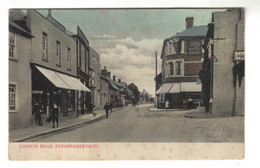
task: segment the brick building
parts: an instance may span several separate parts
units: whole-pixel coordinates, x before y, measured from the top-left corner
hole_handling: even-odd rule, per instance
[[[207,26],[193,26],[194,17],[186,17],[186,30],[171,37],[164,40],[163,45],[161,56],[162,62],[162,86],[156,91],[157,99],[159,100],[157,104],[158,107],[163,108],[166,100],[169,100],[169,108],[186,108],[188,103],[188,99],[192,98],[194,106],[195,108],[200,100],[201,88],[201,84],[198,84],[199,74],[202,67],[203,55],[204,51],[202,47],[207,31]]]

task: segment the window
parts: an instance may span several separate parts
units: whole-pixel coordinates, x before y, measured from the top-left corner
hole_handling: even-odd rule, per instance
[[[186,54],[188,51],[188,41],[183,40],[181,43],[181,54]]]
[[[71,70],[71,49],[69,48],[67,48],[67,69]]]
[[[182,61],[176,61],[176,75],[182,75]]]
[[[61,64],[61,46],[59,41],[56,41],[56,52],[57,64],[56,65],[60,66]]]
[[[82,68],[81,59],[81,44],[79,44],[79,67]]]
[[[48,60],[48,56],[47,53],[48,49],[47,40],[47,34],[43,32],[42,35],[42,56],[43,60]]]
[[[9,32],[9,57],[11,58],[15,58],[15,33]]]
[[[169,74],[170,76],[174,75],[174,73],[173,62],[169,62]]]
[[[71,111],[75,109],[75,91],[71,90],[68,90],[67,96],[67,100],[68,110]]]
[[[9,111],[11,112],[15,112],[17,109],[17,89],[15,84],[9,84]]]

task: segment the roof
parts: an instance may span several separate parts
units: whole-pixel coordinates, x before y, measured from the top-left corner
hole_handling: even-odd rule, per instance
[[[115,85],[114,81],[110,80],[109,79],[109,83],[111,87],[115,89],[120,91],[120,89]]]
[[[109,79],[103,75],[101,74],[100,73],[100,77],[104,79],[109,81]]]
[[[9,24],[9,25],[23,33],[30,37],[34,37],[31,33],[26,30],[12,21],[10,19]]]
[[[26,17],[26,13],[22,12],[24,11],[18,10],[10,10],[9,15],[9,19],[13,21],[21,21],[25,20]]]
[[[127,88],[127,83],[125,82],[116,82],[116,85],[123,88]]]
[[[202,36],[206,36],[208,28],[206,25],[204,26],[197,26],[187,29],[182,32],[175,35],[172,37],[187,37]]]

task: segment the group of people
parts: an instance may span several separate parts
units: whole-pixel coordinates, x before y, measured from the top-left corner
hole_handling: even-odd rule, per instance
[[[53,121],[52,122],[53,124],[53,128],[55,128],[55,122],[58,128],[59,117],[58,112],[58,107],[56,103],[54,103],[52,108],[50,108],[51,116],[46,120],[49,122]],[[36,103],[34,107],[34,114],[39,126],[42,126],[43,124],[41,114],[41,108],[39,104],[40,103]]]

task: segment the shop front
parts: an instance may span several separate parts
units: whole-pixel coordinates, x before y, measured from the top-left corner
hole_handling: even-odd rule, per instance
[[[193,103],[191,104],[193,104],[192,108],[196,108],[199,104],[201,96],[201,84],[197,84],[196,82],[182,82],[178,83],[166,83],[161,86],[156,93],[157,97],[159,101],[158,102],[157,108],[165,108],[165,104],[167,100],[169,103],[169,108],[187,108],[189,107],[188,102],[189,98]]]
[[[32,114],[34,119],[33,124],[37,124],[37,120],[35,118],[35,111],[34,109],[37,103],[40,107],[41,114],[42,118],[42,121],[45,122],[50,119],[51,113],[55,103],[58,107],[59,117],[63,118],[64,117],[69,118],[78,117],[77,110],[77,105],[76,107],[78,101],[76,95],[82,91],[87,92],[91,91],[81,83],[77,78],[58,72],[42,67],[33,65],[32,68],[32,109],[33,107]]]

